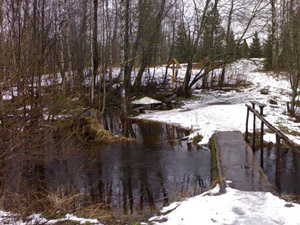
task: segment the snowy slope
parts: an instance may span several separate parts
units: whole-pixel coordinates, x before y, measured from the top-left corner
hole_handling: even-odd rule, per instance
[[[141,114],[138,118],[143,119],[159,121],[178,125],[192,130],[194,135],[199,134],[204,137],[200,144],[207,144],[209,139],[215,131],[225,131],[238,130],[245,133],[246,109],[245,105],[254,100],[266,104],[264,111],[267,120],[278,128],[284,127],[291,131],[295,131],[300,132],[300,128],[298,124],[292,121],[290,117],[286,114],[286,102],[290,100],[290,89],[288,79],[282,76],[275,77],[274,75],[262,72],[258,72],[261,68],[262,61],[258,60],[256,62],[248,60],[242,60],[227,67],[227,74],[237,79],[246,80],[253,83],[252,85],[240,91],[231,91],[231,92],[217,91],[203,92],[195,90],[194,94],[195,100],[185,101],[183,108],[166,111],[149,111],[145,114]],[[286,135],[295,143],[300,144],[300,137],[291,135],[289,131]],[[266,141],[274,141],[276,135],[268,134],[264,136]],[[261,89],[268,89],[269,95],[261,94]],[[270,99],[276,100],[277,105],[270,104]],[[252,115],[250,115],[250,131],[252,128]],[[257,129],[261,123],[257,120]]]
[[[292,131],[300,131],[299,126],[286,115],[286,103],[290,98],[290,88],[287,78],[259,72],[262,64],[260,60],[256,62],[246,60],[242,60],[227,67],[227,74],[234,77],[252,82],[252,84],[240,92],[234,91],[229,92],[213,91],[204,93],[198,90],[194,94],[195,100],[186,101],[184,106],[180,109],[176,109],[168,111],[149,111],[145,114],[140,115],[138,118],[165,122],[175,124],[192,130],[193,135],[199,134],[205,138],[198,144],[207,144],[209,139],[215,131],[236,130],[245,132],[246,110],[245,104],[253,100],[266,104],[264,111],[267,120],[279,128],[285,127]],[[289,203],[269,193],[259,192],[247,192],[234,189],[227,187],[225,194],[218,194],[219,187],[216,188],[201,195],[190,198],[182,202],[176,202],[165,208],[160,212],[164,215],[151,217],[149,224],[183,225],[214,224],[247,224],[251,225],[262,224],[266,225],[277,224],[286,224],[295,225],[300,224],[300,204]],[[296,135],[286,134],[290,139],[299,144],[300,144],[300,137]],[[268,133],[264,138],[268,141],[274,141],[275,135]],[[261,89],[267,89],[269,93],[266,95],[261,93]],[[270,99],[276,100],[277,105],[270,104]],[[251,126],[253,117],[250,117],[250,130]],[[261,124],[257,121],[257,125]]]
[[[227,224],[238,225],[242,224],[247,225],[276,225],[280,224],[293,225],[300,225],[300,219],[299,215],[300,211],[300,205],[292,203],[289,203],[269,193],[259,192],[251,192],[241,191],[227,187],[226,190],[226,194],[218,194],[219,188],[218,186],[213,189],[198,196],[186,200],[186,201],[174,203],[162,210],[162,213],[166,213],[165,215],[152,217],[149,221],[153,222],[154,224],[169,225],[197,225],[202,224],[209,225],[211,224],[216,225]],[[165,212],[172,211],[169,213]]]

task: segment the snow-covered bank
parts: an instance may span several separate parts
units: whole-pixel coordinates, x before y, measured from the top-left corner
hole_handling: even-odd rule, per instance
[[[260,67],[251,61],[243,60],[232,65],[227,69],[228,75],[236,79],[252,81],[251,85],[239,90],[237,89],[229,92],[223,91],[211,91],[203,92],[200,90],[195,90],[193,99],[184,102],[183,108],[166,111],[148,111],[147,114],[140,115],[139,118],[160,121],[178,125],[192,130],[194,135],[199,134],[204,137],[199,144],[206,144],[211,136],[215,131],[234,130],[239,130],[244,132],[245,128],[246,112],[245,104],[253,100],[268,104],[265,109],[266,119],[278,127],[286,127],[293,131],[299,131],[298,125],[290,120],[288,116],[284,114],[286,103],[289,99],[289,82],[284,77],[278,78],[265,73],[259,72]],[[269,224],[299,224],[295,211],[300,212],[299,205],[285,202],[279,198],[268,193],[256,192],[244,192],[227,187],[227,194],[217,195],[218,187],[206,193],[186,200],[182,202],[173,203],[170,207],[163,209],[163,213],[171,209],[172,212],[166,215],[155,217],[150,220],[157,224],[156,219],[162,220],[167,224]],[[99,220],[90,220],[76,217],[68,214],[65,218],[54,220],[47,220],[39,215],[35,214],[27,218],[28,222],[21,221],[17,220],[18,216],[4,212],[0,216],[0,224],[52,224],[71,221],[77,221],[74,223],[91,223],[100,224]],[[299,137],[287,133],[293,141],[300,143]],[[269,133],[264,136],[267,141],[274,139],[274,134]],[[262,89],[268,90],[268,94],[262,94]],[[270,99],[276,101],[276,104],[271,104]],[[181,70],[180,77],[184,76]],[[173,212],[174,207],[178,207]]]
[[[280,224],[299,225],[300,223],[299,215],[300,211],[300,205],[287,202],[269,193],[261,192],[247,192],[234,189],[227,187],[225,194],[218,194],[219,190],[218,186],[213,189],[200,195],[194,197],[182,202],[176,202],[165,208],[161,212],[167,214],[160,216],[154,216],[149,221],[155,224],[176,225],[196,225],[203,224],[207,225],[212,224],[216,225],[223,224],[242,224],[257,225],[261,224],[266,225],[276,225]]]
[[[86,224],[103,225],[96,219],[90,219],[82,218],[75,216],[71,214],[67,214],[64,218],[47,220],[44,217],[39,214],[34,214],[26,218],[26,221],[17,218],[20,217],[16,214],[10,213],[11,212],[0,211],[0,224],[5,225],[12,225],[10,224],[17,225],[31,225],[44,224],[48,225],[55,224],[59,224],[63,222],[70,222],[70,224]]]
[[[292,121],[290,117],[286,114],[286,104],[290,99],[290,92],[289,82],[285,77],[275,76],[262,72],[258,72],[261,68],[262,62],[258,60],[255,62],[248,60],[242,60],[227,67],[227,75],[236,79],[245,80],[253,84],[241,90],[228,92],[222,91],[209,91],[205,92],[199,91],[195,91],[193,100],[185,101],[183,108],[165,111],[149,111],[145,114],[142,114],[137,118],[157,121],[179,125],[185,128],[191,129],[194,135],[198,134],[204,137],[200,144],[207,144],[209,139],[215,131],[225,131],[238,130],[245,133],[246,109],[245,105],[251,101],[257,101],[266,104],[264,111],[267,120],[285,133],[295,143],[300,144],[300,137],[294,133],[300,132],[300,128],[298,124]],[[264,137],[266,141],[274,141],[275,135],[268,133]],[[270,104],[271,99],[277,103]],[[252,128],[252,123],[250,122],[250,131]],[[257,128],[260,123],[257,119]],[[261,90],[267,90],[267,94]],[[253,118],[250,114],[250,121]]]
[[[291,119],[286,113],[286,104],[290,99],[291,92],[288,80],[282,76],[276,76],[262,72],[260,72],[262,63],[259,61],[255,63],[249,60],[242,60],[227,67],[227,75],[253,83],[249,86],[240,90],[227,92],[221,91],[211,91],[207,92],[195,91],[193,100],[185,101],[183,108],[166,111],[149,111],[145,114],[138,116],[138,118],[142,119],[159,121],[178,125],[192,130],[192,135],[201,135],[204,137],[199,144],[207,144],[210,137],[217,131],[225,131],[238,130],[245,133],[246,111],[245,104],[256,101],[267,105],[264,110],[265,118],[271,123],[284,132],[295,143],[300,144],[300,138],[297,134],[300,130],[299,125],[291,120]],[[295,225],[300,223],[299,215],[300,211],[300,204],[289,203],[270,193],[258,192],[247,192],[234,189],[227,187],[225,194],[218,195],[218,186],[212,190],[200,195],[181,202],[174,203],[162,210],[162,216],[156,216],[151,218],[148,223],[172,225],[215,224],[288,224]],[[269,133],[263,136],[266,141],[274,141],[276,135]],[[252,123],[253,116],[250,114],[250,131],[253,130]],[[261,123],[257,120],[257,128]]]

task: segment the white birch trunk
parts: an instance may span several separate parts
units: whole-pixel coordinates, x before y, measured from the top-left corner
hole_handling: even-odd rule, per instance
[[[59,19],[59,31],[60,49],[60,69],[62,81],[62,85],[64,86],[65,82],[65,76],[64,69],[65,65],[64,56],[64,49],[63,32],[63,28],[64,20],[63,13],[62,1],[64,0],[58,0]]]

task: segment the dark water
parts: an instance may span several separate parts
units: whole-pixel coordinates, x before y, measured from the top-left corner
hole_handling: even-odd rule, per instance
[[[124,125],[119,118],[111,117],[103,120],[104,127],[117,133],[127,133],[128,136],[136,137],[136,141],[124,143],[102,144],[83,149],[75,154],[66,154],[59,157],[52,148],[44,167],[46,189],[51,192],[56,193],[59,187],[75,194],[80,192],[84,196],[82,201],[86,204],[102,203],[102,206],[122,214],[139,213],[156,210],[162,206],[183,198],[192,196],[200,193],[210,185],[210,152],[203,149],[198,149],[192,144],[180,140],[188,134],[188,132],[179,128],[158,123],[139,121],[129,121]],[[65,148],[73,148],[66,145]]]
[[[300,155],[295,153],[292,150],[284,149],[282,150],[281,167],[281,193],[300,195]],[[276,152],[274,147],[270,148],[264,148],[264,171],[267,176],[275,186],[275,179],[276,157]],[[260,151],[256,151],[255,155],[258,161],[260,160]]]

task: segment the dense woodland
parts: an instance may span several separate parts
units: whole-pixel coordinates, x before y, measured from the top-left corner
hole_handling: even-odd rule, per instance
[[[225,69],[224,65],[241,57],[266,57],[266,69],[276,69],[288,72],[291,76],[291,88],[297,89],[299,65],[299,1],[291,0],[280,1],[272,0],[244,1],[225,0],[187,1],[174,0],[170,1],[125,0],[121,1],[97,0],[89,1],[55,0],[51,1],[39,0],[26,1],[18,0],[11,1],[1,0],[0,7],[1,86],[2,94],[6,91],[11,91],[11,95],[24,105],[30,105],[32,112],[46,96],[60,92],[67,96],[71,91],[83,89],[80,94],[89,95],[89,106],[103,109],[107,92],[111,91],[114,83],[119,83],[125,90],[127,97],[132,93],[142,91],[142,80],[145,70],[149,67],[165,64],[174,57],[181,63],[188,63],[185,80],[181,88],[181,94],[187,96],[191,94],[191,87],[202,78],[202,88],[208,88],[207,76],[211,70],[223,66],[224,70],[219,79],[219,86],[224,85]],[[191,72],[194,62],[202,63],[202,71],[191,81]],[[45,91],[42,84],[43,74],[53,81],[50,90]],[[114,67],[122,68],[120,73],[115,80],[112,73]],[[132,73],[136,68],[139,72],[133,82]],[[83,85],[85,80],[89,81],[88,85]],[[267,31],[268,35],[258,35]],[[88,86],[88,90],[83,90]]]
[[[107,109],[113,107],[126,110],[126,104],[131,96],[147,92],[158,85],[164,88],[166,80],[159,84],[143,83],[143,77],[147,68],[165,64],[173,58],[187,65],[184,81],[176,91],[178,95],[189,97],[196,83],[201,80],[201,88],[206,89],[211,87],[209,80],[210,73],[217,68],[223,69],[219,75],[217,86],[221,87],[226,86],[226,65],[241,58],[264,58],[265,69],[282,73],[289,77],[292,91],[290,113],[294,114],[300,76],[300,0],[205,0],[200,1],[170,0],[12,0],[0,0],[0,140],[1,177],[5,177],[7,160],[23,160],[22,169],[34,174],[37,168],[24,162],[30,148],[37,156],[34,160],[40,160],[38,157],[48,130],[57,130],[56,119],[62,114],[72,114],[75,109],[95,108],[100,116]],[[195,76],[191,75],[195,62],[201,71]],[[15,190],[22,189],[20,184]],[[133,70],[137,74],[133,79]],[[0,185],[7,185],[3,180]]]

